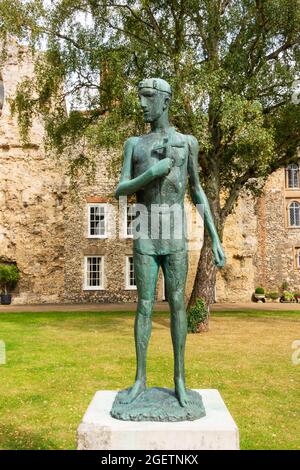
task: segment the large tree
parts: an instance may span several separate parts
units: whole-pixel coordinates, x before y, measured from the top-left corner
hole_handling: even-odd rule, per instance
[[[143,122],[138,110],[135,86],[140,79],[151,76],[161,77],[169,81],[173,88],[172,121],[182,132],[196,135],[200,144],[199,163],[201,180],[209,200],[217,229],[221,239],[227,217],[232,212],[243,187],[255,192],[260,181],[279,168],[296,159],[300,138],[300,112],[295,88],[299,72],[300,3],[296,0],[145,0],[117,1],[77,0],[33,1],[0,0],[0,32],[3,40],[10,34],[26,41],[33,49],[44,48],[44,54],[36,54],[36,83],[25,81],[19,88],[13,109],[18,112],[20,125],[25,139],[34,113],[40,113],[45,121],[48,143],[60,153],[82,140],[93,145],[120,146],[128,135],[143,132]],[[209,304],[213,300],[216,272],[208,238],[206,233],[190,303],[194,303],[196,297],[203,296]],[[70,161],[70,171],[75,177],[81,166],[89,168],[89,158],[84,151]],[[71,105],[70,114],[65,113],[66,97]]]

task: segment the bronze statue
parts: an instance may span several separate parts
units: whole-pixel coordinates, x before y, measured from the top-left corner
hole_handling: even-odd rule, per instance
[[[184,223],[179,224],[173,209],[184,212],[184,199],[188,177],[193,204],[202,205],[204,212],[204,222],[212,240],[212,247],[216,265],[220,267],[224,266],[225,257],[206,197],[199,180],[198,169],[198,158],[199,146],[195,137],[179,133],[169,122],[168,111],[172,96],[170,85],[164,79],[153,78],[140,81],[138,88],[139,98],[145,121],[150,124],[151,129],[149,133],[138,137],[131,137],[126,141],[124,149],[124,161],[120,181],[116,190],[116,197],[128,195],[135,193],[138,205],[144,209],[150,219],[156,209],[162,213],[160,219],[156,217],[156,231],[159,235],[152,238],[148,224],[145,235],[134,237],[134,265],[138,296],[138,302],[135,323],[135,337],[137,368],[135,382],[130,389],[120,392],[113,407],[112,415],[121,419],[141,419],[142,413],[135,415],[132,411],[133,407],[143,406],[143,401],[149,403],[146,394],[146,359],[152,324],[151,317],[159,269],[163,270],[171,313],[171,331],[174,354],[174,372],[175,396],[181,408],[188,407],[194,400],[193,392],[186,390],[185,381],[184,356],[187,331],[187,325],[184,295],[188,263],[187,246]],[[166,238],[161,236],[164,215],[171,219],[171,234]],[[120,410],[127,406],[132,410],[123,416]],[[162,420],[176,420],[176,411],[170,419],[163,416]],[[196,419],[190,417],[184,418],[179,409],[180,419]],[[173,231],[178,231],[175,237]]]

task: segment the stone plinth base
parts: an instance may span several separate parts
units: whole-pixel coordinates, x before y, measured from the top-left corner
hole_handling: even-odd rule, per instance
[[[123,421],[113,418],[110,413],[117,391],[97,391],[78,429],[77,440],[79,450],[204,450],[239,449],[239,438],[238,429],[233,419],[229,413],[218,391],[210,389],[208,390],[196,390],[201,394],[206,413],[205,417],[192,421],[172,422],[147,422]]]

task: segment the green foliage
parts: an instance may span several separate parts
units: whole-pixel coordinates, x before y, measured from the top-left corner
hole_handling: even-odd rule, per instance
[[[13,264],[9,265],[5,264],[0,264],[0,285],[2,290],[6,295],[8,290],[8,289],[12,289],[18,283],[20,276],[19,270],[18,270],[17,266]]]
[[[243,0],[231,2],[215,0],[193,0],[165,2],[150,0],[124,2],[84,0],[56,0],[45,8],[42,0],[0,0],[0,37],[5,41],[10,33],[29,44],[33,52],[44,46],[45,53],[36,55],[36,79],[20,85],[13,108],[18,113],[23,139],[28,138],[28,130],[35,115],[43,116],[46,125],[47,144],[61,154],[70,155],[83,139],[87,148],[111,147],[121,156],[121,148],[126,137],[146,131],[137,101],[136,84],[145,76],[161,76],[170,82],[174,95],[171,111],[173,123],[183,132],[195,135],[199,139],[201,176],[216,220],[220,228],[234,207],[242,187],[256,194],[265,178],[272,172],[293,160],[300,143],[300,107],[292,98],[299,73],[300,3],[293,0],[271,0],[267,2]],[[65,110],[66,98],[71,111],[68,115]],[[84,159],[78,158],[77,164],[86,163]]]
[[[283,294],[283,300],[287,302],[291,302],[295,301],[295,298],[294,293],[288,291],[284,291]]]
[[[281,284],[280,290],[281,292],[288,291],[289,288],[288,281],[283,281],[282,286]]]
[[[261,287],[257,287],[255,290],[255,294],[259,294],[263,295],[265,292],[264,288]]]
[[[209,313],[204,301],[202,298],[198,298],[196,301],[195,305],[190,308],[187,313],[187,322],[188,332],[191,333],[195,333],[199,332],[199,326],[200,324],[208,321]]]
[[[280,296],[281,295],[277,292],[273,291],[269,292],[266,293],[266,298],[273,300],[277,300]]]

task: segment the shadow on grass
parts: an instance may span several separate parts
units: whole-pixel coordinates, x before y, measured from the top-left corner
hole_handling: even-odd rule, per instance
[[[45,439],[43,435],[38,433],[18,428],[12,425],[0,425],[0,449],[11,450],[31,450],[59,449],[58,445],[50,439]]]
[[[170,328],[170,320],[169,316],[167,317],[155,317],[154,315],[153,319],[153,323],[167,328]]]
[[[232,310],[216,311],[212,311],[210,314],[211,317],[225,317],[250,318],[257,317],[263,318],[282,317],[280,318],[291,317],[300,318],[300,310],[288,310],[284,311],[272,310],[266,311],[268,310],[250,310],[245,309],[243,310],[234,311]]]
[[[3,323],[15,324],[20,327],[25,328],[29,328],[32,334],[32,328],[36,329],[48,327],[53,328],[62,328],[66,331],[79,330],[86,332],[104,332],[106,333],[115,332],[121,335],[127,334],[129,326],[127,320],[134,320],[135,316],[135,312],[39,312],[34,312],[30,313],[26,312],[20,312],[16,313],[9,313],[0,315]],[[169,327],[169,312],[153,312],[153,322],[165,327]]]

